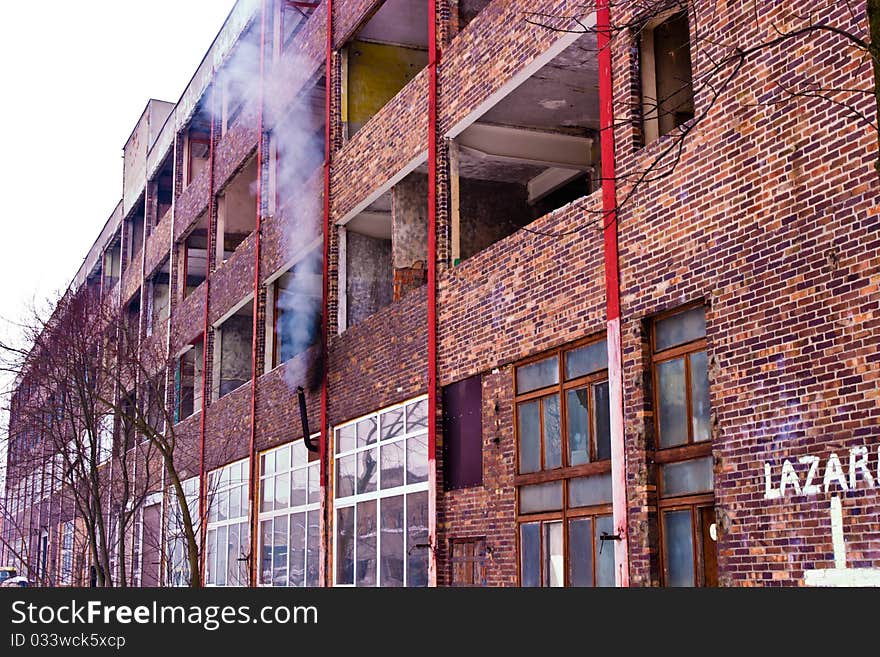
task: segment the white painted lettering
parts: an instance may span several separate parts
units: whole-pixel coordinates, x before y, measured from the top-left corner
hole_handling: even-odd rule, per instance
[[[764,463],[765,483],[765,495],[764,499],[769,500],[778,499],[782,496],[780,490],[774,489],[771,480],[771,467],[769,463]]]
[[[798,476],[789,460],[785,460],[783,464],[779,492],[779,497],[785,497],[786,487],[789,484],[793,489],[795,495],[801,495],[801,489]]]
[[[809,464],[809,469],[806,476],[806,480],[803,487],[802,492],[805,495],[815,495],[820,493],[821,491],[820,485],[812,483],[813,479],[816,477],[820,460],[818,456],[808,456],[810,455],[799,458],[799,463],[804,464]]]
[[[832,480],[836,480],[843,491],[847,491],[848,487],[841,463],[836,453],[832,452],[827,460],[825,472],[823,479],[824,490],[828,494]]]
[[[864,446],[859,446],[850,450],[849,470],[850,488],[855,489],[857,485],[857,474],[860,469],[863,474],[863,478],[869,487],[874,487],[874,478],[869,469],[868,464],[868,449]]]

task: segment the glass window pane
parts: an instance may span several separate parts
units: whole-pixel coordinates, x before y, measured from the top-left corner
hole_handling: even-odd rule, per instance
[[[229,525],[228,538],[229,547],[228,552],[228,561],[230,573],[228,580],[228,585],[233,586],[247,586],[246,579],[247,575],[241,567],[244,562],[239,561],[244,550],[242,550],[239,535],[239,525]],[[247,545],[244,549],[247,550]]]
[[[275,506],[276,510],[279,510],[288,508],[290,499],[290,471],[283,472],[285,473],[277,475],[275,491],[276,495]]]
[[[263,480],[262,484],[260,512],[265,512],[274,510],[274,501],[275,479],[273,475]],[[209,520],[213,521],[213,518]]]
[[[301,587],[305,585],[305,564],[306,556],[305,552],[306,544],[306,529],[305,527],[306,513],[298,513],[290,515],[290,553],[288,586]]]
[[[694,586],[694,552],[690,509],[680,511],[670,511],[664,513],[664,550],[666,581],[666,586],[685,587]]]
[[[542,404],[544,428],[544,469],[550,469],[561,467],[562,463],[561,426],[559,395],[551,395],[542,399]]]
[[[407,448],[406,483],[409,484],[423,482],[427,481],[428,475],[428,466],[427,437],[425,434],[407,439]]]
[[[398,408],[393,410],[382,413],[380,417],[381,433],[381,439],[384,440],[392,439],[403,435],[404,431],[404,408]]]
[[[549,358],[516,368],[516,381],[517,393],[521,394],[558,383],[558,357],[554,356]]]
[[[593,587],[592,521],[589,517],[569,521],[568,525],[569,533],[569,567],[570,585],[576,587]]]
[[[356,582],[357,586],[376,586],[376,543],[377,535],[376,512],[376,500],[357,503],[357,515]]]
[[[337,508],[336,537],[336,584],[354,584],[354,507]]]
[[[658,397],[660,426],[660,447],[670,447],[687,443],[687,417],[685,393],[685,366],[682,357],[657,364]]]
[[[565,355],[565,376],[567,380],[590,374],[602,370],[607,369],[607,344],[605,339],[567,352]]]
[[[277,450],[276,457],[276,471],[282,472],[290,469],[290,449],[288,445]]]
[[[226,586],[227,561],[228,550],[227,531],[227,526],[221,526],[217,531],[217,565],[215,582],[217,586]]]
[[[260,525],[260,581],[264,584],[272,584],[272,520],[264,520]]]
[[[424,399],[410,404],[406,407],[406,429],[408,433],[423,431],[427,431],[428,425],[427,415],[428,413],[428,407],[427,400]]]
[[[308,461],[308,451],[303,440],[292,443],[291,448],[292,456],[291,463],[293,468],[304,466]],[[353,439],[352,441],[352,449],[353,447]]]
[[[520,527],[520,547],[521,581],[522,587],[537,587],[541,585],[540,565],[541,557],[540,523],[523,523]]]
[[[261,456],[261,461],[260,466],[262,475],[271,474],[271,473],[267,471],[267,462],[266,455],[264,454],[262,455]]]
[[[319,585],[320,551],[320,511],[308,511],[307,518],[308,523],[307,530],[307,546],[306,579],[306,586],[315,587]]]
[[[615,587],[614,541],[601,541],[600,537],[604,534],[611,535],[615,534],[612,516],[608,515],[595,518],[595,542],[594,549],[596,556],[596,587]]]
[[[519,473],[525,473],[536,472],[540,470],[540,405],[538,400],[517,404],[518,426],[519,463]]]
[[[377,438],[376,416],[372,416],[357,422],[357,443],[358,447],[364,446],[375,442]]]
[[[377,475],[378,466],[376,449],[371,449],[360,452],[356,454],[357,460],[357,494],[371,492],[376,490],[378,476]]]
[[[428,492],[411,493],[406,496],[407,537],[406,546],[406,555],[407,565],[406,586],[411,587],[423,587],[428,585],[428,559],[429,555],[428,540]]]
[[[209,530],[207,534],[206,575],[206,583],[213,583],[215,575],[216,543],[216,530]],[[264,558],[261,570],[264,575],[263,581],[268,582],[271,574],[271,561],[267,562]],[[173,555],[170,560],[173,565],[178,561]],[[271,521],[269,521],[269,531],[271,531]]]
[[[610,473],[604,473],[570,480],[568,488],[569,506],[574,507],[581,507],[612,502],[612,482]]]
[[[544,585],[551,587],[564,587],[563,539],[562,530],[562,521],[558,522],[544,522]]]
[[[404,501],[403,496],[396,496],[380,500],[381,520],[381,587],[398,587],[404,585]]]
[[[355,425],[348,425],[336,430],[336,453],[342,453],[347,452],[355,448],[356,440],[356,429]]]
[[[556,481],[535,485],[521,486],[519,490],[520,508],[520,513],[529,513],[558,510],[562,509],[562,482]]]
[[[684,494],[707,492],[713,491],[713,460],[711,456],[661,465],[662,489],[662,495],[666,497]]]
[[[589,417],[588,410],[587,389],[571,390],[567,392],[567,399],[566,403],[569,453],[569,465],[578,465],[590,462],[589,445]]]
[[[705,337],[706,331],[705,310],[703,306],[697,306],[690,309],[657,321],[655,325],[655,350],[659,351]]]
[[[708,441],[711,437],[710,426],[709,380],[708,373],[707,354],[704,350],[689,355],[690,363],[690,376],[692,411],[692,429],[694,442]]]
[[[351,455],[337,459],[337,463],[336,494],[337,498],[353,495],[355,491],[355,463],[356,455]]]
[[[273,586],[285,586],[287,583],[287,562],[288,538],[288,515],[277,516],[274,520],[273,543]]]
[[[608,380],[592,385],[594,417],[595,415],[595,424],[596,456],[597,460],[605,460],[611,458],[610,400],[609,391],[609,385]]]
[[[263,471],[266,474],[270,474],[276,472],[276,455],[274,450],[265,454],[264,466]]]
[[[404,441],[399,441],[391,444],[386,444],[381,447],[381,452],[380,461],[381,465],[380,488],[385,489],[403,485],[404,481]]]
[[[320,502],[320,462],[315,460],[307,469],[308,473],[308,503],[315,503]]]
[[[237,518],[242,515],[241,504],[241,499],[243,491],[239,486],[230,491],[229,502],[229,508],[230,518]]]
[[[299,469],[291,472],[291,506],[295,507],[303,505],[307,503],[306,491],[308,471],[307,469]]]

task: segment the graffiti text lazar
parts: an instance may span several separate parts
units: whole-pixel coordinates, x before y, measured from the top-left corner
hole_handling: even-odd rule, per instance
[[[870,450],[863,445],[849,449],[848,458],[842,459],[833,451],[825,461],[823,469],[820,457],[807,455],[797,459],[798,468],[791,460],[785,459],[777,476],[771,463],[764,463],[765,487],[764,500],[784,499],[787,495],[802,496],[812,496],[838,489],[843,492],[858,487],[860,480],[867,488],[874,488],[880,481],[880,448],[877,448],[876,476],[872,471],[869,462]]]

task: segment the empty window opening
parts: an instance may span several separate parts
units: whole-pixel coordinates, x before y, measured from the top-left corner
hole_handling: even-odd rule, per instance
[[[253,156],[249,161],[225,188],[222,194],[218,198],[217,252],[215,257],[218,263],[226,261],[238,247],[256,228],[256,197],[257,159]]]
[[[266,325],[272,327],[273,340],[266,342],[272,345],[272,357],[271,362],[273,367],[285,362],[303,352],[319,341],[322,316],[322,253],[319,247],[309,252],[286,272],[272,283],[270,293],[272,318]]]
[[[182,269],[183,283],[182,288],[184,297],[188,295],[204,282],[207,275],[208,263],[208,218],[207,213],[203,213],[197,221],[196,226],[185,239],[182,248],[182,258],[183,264]]]
[[[211,115],[204,107],[199,107],[196,112],[185,134],[184,145],[184,172],[185,176],[184,187],[188,186],[194,180],[208,167],[210,157]]]
[[[427,174],[424,166],[411,173],[346,223],[340,234],[340,259],[344,264],[339,276],[346,289],[345,303],[340,306],[340,327],[348,328],[427,283]]]
[[[224,134],[233,127],[241,116],[249,100],[257,98],[260,72],[261,49],[261,22],[255,19],[243,32],[215,78],[215,87],[220,90],[221,98],[220,116],[221,120],[221,134]],[[272,56],[270,51],[266,56]]]
[[[215,377],[214,390],[214,399],[220,398],[251,380],[252,370],[253,330],[253,299],[239,309],[216,328],[215,345],[219,345],[215,350],[214,372],[219,372],[219,376]]]
[[[460,0],[457,4],[458,10],[458,27],[459,31],[464,29],[492,0]]]
[[[427,65],[427,4],[417,0],[386,0],[343,50],[343,84],[342,119],[346,138],[352,136]]]
[[[596,187],[594,169],[599,157],[599,129],[598,72],[595,35],[584,34],[461,133],[453,142],[450,155],[452,254],[454,264],[468,258],[546,214],[594,191]]]
[[[203,341],[200,337],[182,354],[178,357],[175,378],[175,422],[181,421],[202,410],[203,362]]]
[[[170,153],[164,161],[155,179],[155,187],[157,207],[156,224],[160,223],[171,210],[174,188],[174,182],[173,159]]]
[[[170,272],[169,261],[167,258],[148,282],[148,303],[149,307],[147,329],[147,335],[151,335],[162,324],[167,321],[170,315]]]
[[[125,231],[127,251],[126,268],[132,263],[137,263],[143,247],[144,239],[145,222],[144,209],[144,201],[142,197],[130,215],[125,222]]]
[[[322,75],[301,97],[293,109],[273,128],[270,149],[270,159],[275,163],[270,168],[270,189],[274,188],[274,192],[269,195],[274,201],[276,209],[284,209],[292,221],[310,220],[321,212],[319,195],[306,196],[313,189],[306,186],[317,173],[324,159],[325,143],[325,80]]]
[[[296,34],[301,30],[305,23],[307,18],[312,14],[319,3],[315,0],[285,0],[280,3],[280,32],[281,46],[282,50],[286,50],[289,46]]]
[[[121,240],[118,233],[105,252],[103,260],[103,284],[106,291],[110,291],[120,278],[121,270]]]
[[[688,15],[686,11],[681,11],[669,16],[668,14],[649,23],[641,32],[640,52],[641,56],[642,104],[645,143],[649,143],[666,134],[694,117],[694,107]]]

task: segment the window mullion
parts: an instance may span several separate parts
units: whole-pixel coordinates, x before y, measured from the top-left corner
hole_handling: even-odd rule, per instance
[[[690,445],[694,443],[693,432],[693,421],[691,376],[690,355],[691,351],[682,355],[684,362],[685,382],[684,380],[685,390],[686,412],[687,436],[687,444]]]

